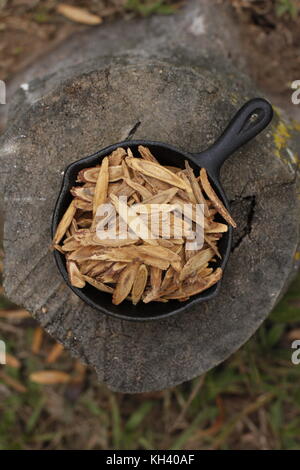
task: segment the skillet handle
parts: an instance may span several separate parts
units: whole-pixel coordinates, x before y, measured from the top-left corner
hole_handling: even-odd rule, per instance
[[[203,152],[199,154],[193,154],[193,159],[198,165],[200,164],[207,168],[214,175],[218,176],[221,167],[224,162],[233,152],[253,138],[265,128],[271,122],[273,115],[273,109],[269,102],[261,98],[255,98],[246,102],[233,118],[222,134],[213,145]]]

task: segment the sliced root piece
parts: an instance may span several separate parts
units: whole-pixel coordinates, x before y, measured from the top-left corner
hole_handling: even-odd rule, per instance
[[[141,195],[143,199],[148,199],[152,197],[152,193],[139,183],[135,182],[128,178],[125,178],[124,181],[131,187]]]
[[[180,273],[180,281],[186,280],[185,279],[196,271],[200,270],[203,267],[210,261],[211,261],[214,255],[214,251],[210,248],[207,248],[209,249],[199,251],[187,261],[182,270]]]
[[[109,158],[109,164],[110,166],[114,166],[121,165],[122,161],[126,156],[127,154],[125,150],[121,147],[119,147],[109,155],[108,160]]]
[[[126,161],[129,166],[134,169],[146,175],[157,179],[167,183],[171,185],[182,189],[186,189],[186,185],[184,181],[179,177],[175,174],[171,172],[171,171],[160,165],[151,161],[144,160],[136,158],[127,158]]]
[[[213,205],[219,213],[228,223],[234,227],[236,227],[237,226],[235,222],[216,194],[209,182],[206,170],[203,167],[200,171],[200,178],[202,186],[206,194],[212,203]]]
[[[171,294],[164,296],[165,299],[169,300],[173,299],[184,300],[192,296],[200,293],[207,289],[216,283],[221,279],[222,275],[222,268],[217,268],[212,274],[208,276],[203,279],[199,279],[198,282],[193,283],[189,285],[182,287],[177,291]]]
[[[88,202],[90,203],[93,201],[94,193],[94,188],[87,187],[72,187],[70,191],[73,196]]]
[[[129,294],[132,288],[136,275],[139,265],[138,261],[130,264],[120,273],[113,295],[112,301],[114,305],[119,305]]]
[[[112,287],[108,286],[107,285],[88,276],[84,275],[83,277],[85,281],[97,289],[104,292],[111,293],[114,291]]]
[[[141,155],[143,159],[156,163],[158,163],[157,159],[155,158],[151,152],[148,147],[145,147],[141,145],[139,147],[138,145],[138,150]]]
[[[55,245],[59,244],[71,224],[73,218],[75,214],[76,210],[75,200],[73,200],[64,214],[62,218],[57,227],[53,240],[53,244]]]
[[[131,295],[132,303],[135,305],[139,302],[145,289],[147,282],[148,276],[148,272],[147,268],[145,264],[142,264],[138,269],[132,288]]]
[[[119,215],[127,224],[134,233],[139,237],[145,240],[152,245],[158,245],[157,241],[154,238],[147,225],[143,221],[140,217],[136,216],[136,213],[122,201],[115,196],[116,195],[111,195],[110,198],[114,205]]]
[[[203,204],[203,207],[205,216],[209,216],[209,210],[207,206],[207,203],[202,193],[201,189],[193,171],[188,162],[189,161],[185,161],[185,167],[187,172],[187,176],[189,180],[197,203],[199,204]]]
[[[93,201],[93,211],[94,221],[97,209],[101,204],[105,203],[105,202],[107,198],[107,194],[109,178],[108,166],[109,160],[108,162],[108,157],[105,157],[102,162],[101,166],[97,180],[95,190]]]
[[[75,261],[69,260],[68,259],[66,264],[70,282],[72,286],[79,288],[83,288],[85,286],[85,282],[83,277],[79,270]]]

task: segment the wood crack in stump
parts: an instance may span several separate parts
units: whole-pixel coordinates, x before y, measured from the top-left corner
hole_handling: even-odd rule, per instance
[[[111,91],[113,91],[113,89],[110,83],[110,69],[109,67],[104,70],[104,74],[106,82],[107,89]]]
[[[233,237],[233,242],[231,252],[232,253],[238,248],[246,236],[250,235],[252,229],[252,225],[255,212],[255,208],[257,203],[256,194],[245,196],[241,196],[246,188],[248,183],[247,182],[240,195],[234,199],[230,201],[230,205],[238,204],[241,206],[244,204],[246,205],[246,210],[241,207],[241,212],[244,212],[243,216],[247,219],[245,224],[238,223],[238,227],[239,226]],[[297,169],[293,178],[291,181],[276,183],[277,182],[267,185],[265,185],[262,191],[278,187],[282,188],[286,188],[297,184],[298,178],[298,169]],[[233,216],[237,218],[235,214]]]
[[[133,127],[131,129],[128,134],[125,138],[124,140],[131,140],[134,135],[140,126],[141,125],[141,121],[137,121]]]

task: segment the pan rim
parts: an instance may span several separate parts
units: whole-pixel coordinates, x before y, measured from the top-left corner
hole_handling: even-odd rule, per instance
[[[209,176],[218,190],[226,209],[230,210],[227,198],[217,176],[212,174],[209,169],[205,165],[201,165],[201,154],[198,154],[199,164],[193,154],[184,151],[172,145],[163,142],[146,140],[128,140],[119,142],[103,148],[90,155],[81,158],[69,164],[64,171],[62,184],[59,192],[53,212],[51,226],[51,238],[53,238],[57,225],[57,214],[62,203],[69,188],[69,178],[73,168],[82,164],[88,164],[96,158],[106,156],[119,147],[127,147],[140,145],[161,147],[181,155],[198,166],[206,168]],[[136,316],[116,313],[107,309],[103,306],[94,302],[80,289],[73,286],[69,283],[67,271],[61,255],[57,250],[54,250],[54,256],[57,267],[64,280],[70,289],[87,304],[98,311],[111,317],[129,321],[143,322],[166,319],[178,313],[182,313],[191,308],[197,304],[213,299],[219,292],[223,277],[213,286],[214,290],[210,293],[199,298],[195,297],[190,299],[171,311],[153,316]],[[231,250],[232,242],[233,228],[228,224],[228,239],[226,249],[220,266],[224,273]]]

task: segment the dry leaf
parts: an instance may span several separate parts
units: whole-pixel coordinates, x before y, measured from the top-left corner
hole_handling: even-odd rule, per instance
[[[43,339],[43,330],[41,327],[37,327],[34,331],[32,342],[31,350],[34,354],[38,354],[40,351]]]
[[[20,368],[21,364],[19,360],[14,356],[9,353],[6,352],[5,358],[6,360],[6,365],[7,365],[14,368]]]
[[[3,371],[0,370],[0,380],[1,378],[4,382],[4,383],[8,385],[16,391],[21,393],[25,393],[27,392],[27,388],[24,386],[17,380],[8,375]]]
[[[31,381],[37,383],[41,384],[46,385],[58,384],[67,383],[71,380],[71,376],[65,372],[53,370],[43,370],[45,371],[40,371],[32,373],[31,373],[29,377]]]
[[[66,4],[60,3],[62,4],[58,4],[56,8],[58,13],[59,13],[67,18],[72,21],[88,25],[97,25],[103,22],[102,18],[97,15],[91,13],[83,8],[73,6]]]

